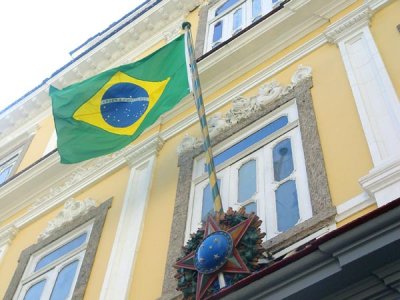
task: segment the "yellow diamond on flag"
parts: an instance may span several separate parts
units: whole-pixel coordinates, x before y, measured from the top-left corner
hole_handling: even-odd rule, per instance
[[[111,78],[96,94],[78,108],[73,115],[74,119],[87,123],[112,133],[122,135],[131,135],[134,133],[157,102],[168,84],[170,77],[160,82],[153,82],[140,80],[118,71]]]

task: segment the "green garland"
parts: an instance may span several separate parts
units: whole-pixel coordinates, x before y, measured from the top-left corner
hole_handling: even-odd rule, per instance
[[[261,244],[265,234],[260,231],[261,220],[256,216],[255,216],[247,231],[238,244],[237,248],[243,260],[252,273],[253,272],[259,269],[258,260],[264,256],[263,253],[265,250]],[[177,280],[177,289],[183,293],[184,299],[194,299],[196,294],[197,275],[197,271],[183,268],[178,268],[175,277]],[[246,213],[244,208],[242,208],[238,211],[234,211],[230,208],[226,213],[220,214],[216,213],[215,218],[222,230],[226,230],[235,226],[245,220],[249,218],[250,215]],[[202,241],[204,236],[204,228],[199,228],[196,233],[191,234],[191,238],[182,249],[182,255],[177,261],[196,250]],[[234,274],[225,274],[225,280],[227,285],[231,285],[249,275],[250,274]],[[217,282],[207,290],[207,295],[213,294],[219,291],[219,286]]]

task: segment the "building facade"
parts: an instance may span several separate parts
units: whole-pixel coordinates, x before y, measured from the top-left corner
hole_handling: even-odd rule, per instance
[[[188,95],[127,147],[114,153],[71,165],[60,165],[48,86],[62,88],[116,66],[137,61],[182,34],[181,23],[190,21],[224,210],[229,208],[257,214],[262,222],[259,229],[266,234],[262,241],[266,256],[259,261],[258,270],[232,283],[217,281],[215,290],[205,292],[203,298],[256,299],[397,299],[400,294],[400,145],[400,59],[400,0],[184,0],[149,0],[73,51],[71,61],[0,113],[0,297],[7,299],[179,299],[183,293],[177,289],[175,262],[182,256],[182,247],[205,221],[212,210],[212,202],[207,175],[200,127],[192,96]]]

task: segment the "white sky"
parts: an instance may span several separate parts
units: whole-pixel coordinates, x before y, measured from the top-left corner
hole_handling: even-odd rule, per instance
[[[23,0],[19,1],[0,1],[0,39],[1,43],[0,50],[0,85],[1,89],[0,100],[0,111],[39,84],[71,59],[69,52],[77,47],[91,37],[104,29],[140,4],[144,0],[67,0]]]

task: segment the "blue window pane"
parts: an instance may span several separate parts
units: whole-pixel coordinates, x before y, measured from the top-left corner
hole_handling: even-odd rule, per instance
[[[295,182],[296,181],[290,180],[281,185],[275,192],[276,198],[277,220],[278,226],[278,231],[283,232],[294,226],[298,221],[300,217],[299,212],[297,192]]]
[[[261,16],[261,0],[253,0],[252,3],[252,16],[253,20],[255,20],[259,17]]]
[[[257,211],[257,207],[256,203],[250,203],[246,205],[245,204],[245,209],[246,213],[250,213],[254,212],[256,215]]]
[[[67,299],[68,296],[70,292],[72,286],[73,280],[75,276],[79,262],[79,261],[76,260],[63,268],[59,273],[56,280],[53,290],[51,294],[50,300],[60,300]]]
[[[241,29],[242,25],[242,10],[241,8],[237,10],[236,10],[233,15],[233,32],[235,32],[240,29]]]
[[[52,252],[42,258],[37,264],[34,271],[36,272],[38,270],[46,266],[57,259],[77,248],[81,245],[86,241],[87,233],[83,233],[83,234],[72,240],[71,241]]]
[[[209,182],[205,188],[204,188],[203,192],[202,211],[202,220],[204,223],[207,219],[208,215],[214,212],[213,199]],[[220,186],[220,182],[219,178],[217,182],[218,186],[219,188]]]
[[[240,167],[238,174],[239,179],[238,190],[238,202],[241,203],[251,198],[256,192],[256,161],[254,160],[250,160]]]
[[[294,168],[293,161],[291,143],[290,139],[285,139],[276,145],[273,150],[274,177],[275,181],[280,181],[288,176],[292,173]]]
[[[222,22],[219,22],[214,25],[213,39],[213,43],[217,42],[218,41],[222,38]]]
[[[6,181],[9,177],[11,172],[12,166],[12,165],[7,167],[2,170],[0,170],[0,184]]]
[[[224,151],[214,157],[214,161],[215,165],[218,165],[229,159],[248,148],[254,144],[265,138],[278,130],[288,124],[288,118],[285,116],[283,116],[270,123],[261,129],[250,135],[231,147]]]
[[[240,1],[238,0],[228,0],[218,8],[217,9],[215,13],[215,16],[217,16],[221,14],[233,6]]]
[[[40,299],[43,289],[45,285],[46,280],[43,280],[39,282],[30,287],[26,293],[24,297],[24,300],[36,300]]]

